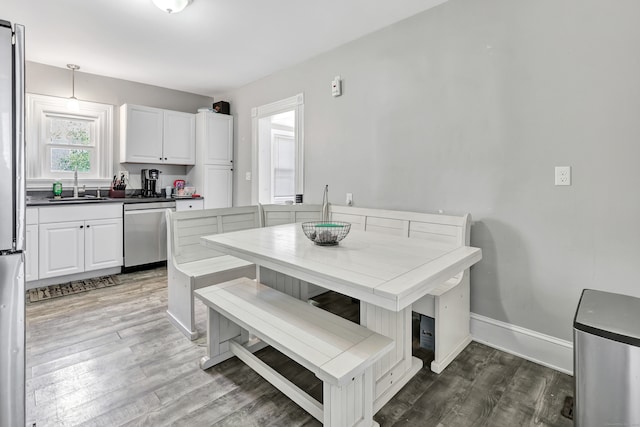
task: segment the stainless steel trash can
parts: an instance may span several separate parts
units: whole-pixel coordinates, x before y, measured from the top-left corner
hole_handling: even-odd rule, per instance
[[[640,426],[640,298],[594,290],[585,289],[579,302],[574,321],[574,365],[575,397],[574,420],[576,427],[630,426]]]

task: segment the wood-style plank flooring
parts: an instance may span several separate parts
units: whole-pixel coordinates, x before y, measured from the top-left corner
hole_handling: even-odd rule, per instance
[[[316,426],[320,424],[235,357],[206,371],[199,370],[198,361],[205,354],[204,337],[192,343],[171,325],[165,313],[167,301],[166,269],[158,269],[119,275],[122,285],[35,303],[27,304],[27,425],[48,426]],[[572,377],[474,342],[439,376],[427,369],[432,353],[416,348],[413,353],[425,360],[425,366],[374,418],[382,426],[572,426],[573,422],[559,415],[566,395],[572,395]],[[260,352],[260,357],[320,400],[321,384],[310,372],[268,347]],[[348,318],[358,319],[358,306],[349,299],[331,292],[316,299],[321,306]],[[198,329],[204,333],[206,315],[203,305],[198,302]]]

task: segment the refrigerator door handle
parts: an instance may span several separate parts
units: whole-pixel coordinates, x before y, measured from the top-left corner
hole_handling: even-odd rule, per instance
[[[15,243],[14,251],[25,251],[26,227],[26,176],[25,105],[25,71],[24,66],[25,60],[24,39],[24,25],[14,24],[14,70],[15,74],[14,83],[14,106],[15,128],[14,136],[15,140],[15,169],[14,198],[16,218]]]

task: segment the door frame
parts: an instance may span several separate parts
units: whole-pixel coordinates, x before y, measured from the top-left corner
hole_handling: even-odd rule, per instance
[[[303,194],[304,188],[304,94],[300,93],[291,97],[257,107],[251,108],[252,124],[252,177],[251,196],[252,204],[258,204],[259,200],[259,189],[258,185],[259,177],[259,150],[258,135],[259,119],[288,111],[295,110],[295,131],[294,138],[296,146],[296,161],[295,165],[296,171],[295,194]]]

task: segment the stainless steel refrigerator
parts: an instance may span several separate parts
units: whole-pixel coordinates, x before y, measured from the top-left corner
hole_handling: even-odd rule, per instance
[[[0,427],[25,426],[25,233],[26,213],[24,115],[24,27],[0,19]]]

